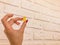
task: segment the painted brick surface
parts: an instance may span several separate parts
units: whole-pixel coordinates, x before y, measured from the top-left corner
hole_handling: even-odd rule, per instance
[[[29,21],[27,25],[25,30],[24,35],[23,45],[60,45],[60,1],[59,0],[55,1],[57,0],[0,0],[0,45],[10,45],[8,40],[5,34],[4,33],[4,28],[1,22],[1,18],[7,13],[13,13],[14,15],[14,17],[21,17],[26,16],[27,17]],[[17,29],[17,26],[16,27]]]

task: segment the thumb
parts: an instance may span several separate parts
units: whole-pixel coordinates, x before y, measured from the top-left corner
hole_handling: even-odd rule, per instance
[[[18,30],[21,31],[23,33],[25,28],[28,21],[27,19],[26,21],[24,21],[20,29]]]

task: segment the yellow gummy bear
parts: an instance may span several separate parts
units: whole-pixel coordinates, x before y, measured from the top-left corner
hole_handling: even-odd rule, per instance
[[[24,15],[23,20],[24,21],[26,21],[26,17]]]

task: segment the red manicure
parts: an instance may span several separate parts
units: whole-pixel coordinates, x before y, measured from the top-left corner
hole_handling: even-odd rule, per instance
[[[26,24],[28,21],[29,20],[26,20]]]

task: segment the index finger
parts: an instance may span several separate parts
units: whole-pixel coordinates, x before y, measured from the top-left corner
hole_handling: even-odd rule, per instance
[[[1,20],[4,25],[6,24],[8,19],[14,15],[12,14],[8,14],[1,19]]]
[[[15,17],[17,18],[13,18],[8,21],[11,25],[15,23],[17,24],[20,23],[16,21],[18,21],[23,19],[24,18]]]
[[[16,17],[15,19],[14,17],[14,22],[16,22],[23,19],[23,18]]]
[[[7,15],[3,17],[2,21],[8,21],[6,20],[13,16],[13,14],[12,14],[7,14]]]

